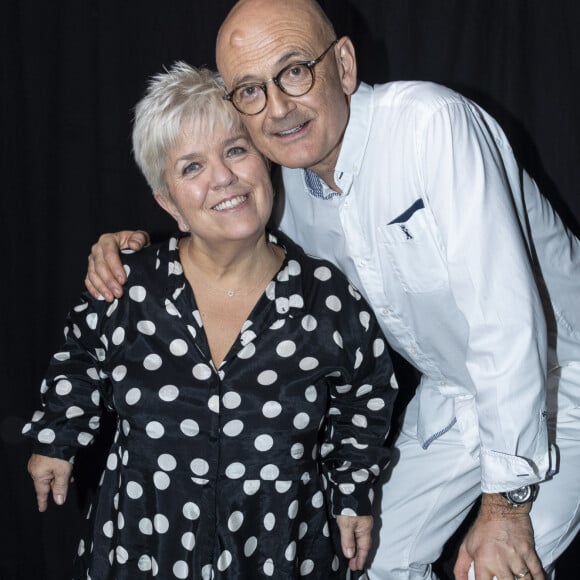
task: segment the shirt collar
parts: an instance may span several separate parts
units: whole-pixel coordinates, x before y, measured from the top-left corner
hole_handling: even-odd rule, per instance
[[[349,118],[335,169],[335,181],[342,191],[342,195],[348,195],[354,178],[359,173],[365,153],[370,132],[373,109],[373,88],[362,81],[351,98]],[[332,190],[314,173],[307,169],[303,169],[304,184],[309,194],[314,197],[327,200],[340,195]]]

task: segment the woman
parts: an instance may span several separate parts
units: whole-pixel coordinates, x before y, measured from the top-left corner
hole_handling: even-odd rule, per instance
[[[86,293],[68,317],[63,348],[54,355],[42,386],[43,408],[24,429],[36,442],[29,466],[41,511],[45,510],[51,485],[56,502],[62,504],[76,449],[88,445],[97,433],[102,406],[117,413],[117,428],[100,485],[98,501],[90,510],[91,531],[80,544],[74,577],[98,579],[177,578],[345,578],[346,568],[362,568],[370,542],[372,483],[386,463],[385,439],[394,392],[389,386],[391,366],[383,338],[367,304],[332,264],[308,257],[288,239],[265,232],[274,200],[268,165],[250,141],[234,110],[223,99],[223,86],[213,73],[178,63],[168,72],[154,78],[136,110],[133,138],[135,157],[159,203],[176,221],[182,233],[141,253],[123,256],[129,280],[126,294],[111,305]],[[334,546],[335,515],[346,558]],[[349,552],[357,534],[356,555]]]

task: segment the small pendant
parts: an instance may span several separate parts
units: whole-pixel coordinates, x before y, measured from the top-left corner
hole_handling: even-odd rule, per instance
[[[227,292],[227,296],[231,298],[235,296],[235,291],[233,290],[228,290]]]

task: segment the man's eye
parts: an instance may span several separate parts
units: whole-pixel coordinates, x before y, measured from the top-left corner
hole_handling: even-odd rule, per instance
[[[294,82],[302,80],[308,77],[308,68],[303,64],[298,64],[291,66],[285,70],[283,75],[285,80],[289,80]]]
[[[258,97],[262,89],[259,85],[251,85],[244,87],[240,88],[238,92],[239,98],[243,100],[252,100]]]

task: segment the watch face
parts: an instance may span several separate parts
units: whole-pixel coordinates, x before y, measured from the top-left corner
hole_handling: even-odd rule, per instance
[[[510,500],[517,504],[522,504],[530,501],[534,489],[530,486],[524,486],[520,488],[509,492],[508,494]]]

